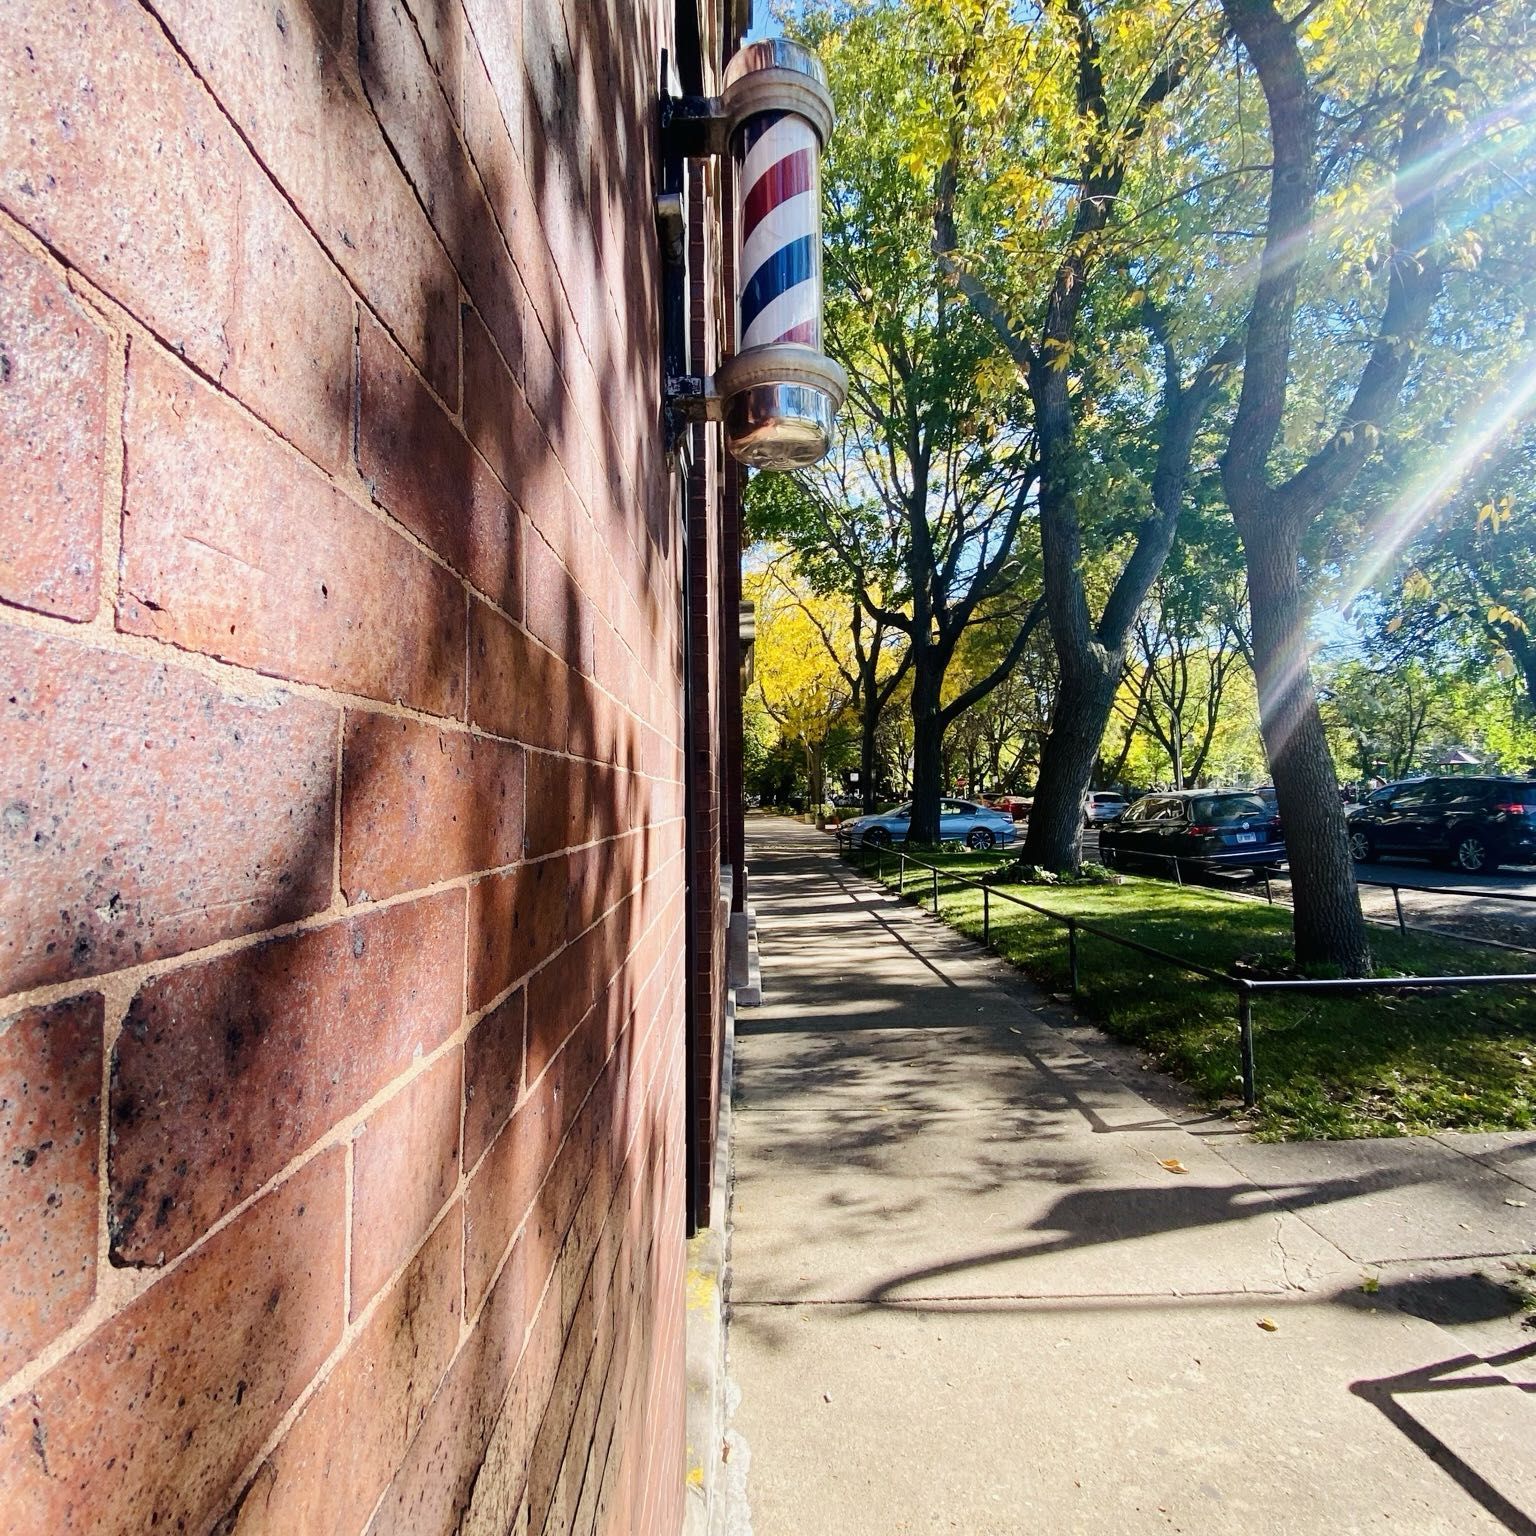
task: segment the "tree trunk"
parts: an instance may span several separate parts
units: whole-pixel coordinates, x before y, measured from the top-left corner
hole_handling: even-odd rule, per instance
[[[875,776],[877,759],[876,738],[880,712],[879,701],[871,692],[862,700],[861,717],[860,767],[860,788],[861,808],[865,814],[874,814],[876,802]]]
[[[1347,842],[1344,810],[1309,667],[1297,550],[1272,527],[1245,535],[1262,735],[1275,785],[1291,869],[1296,963],[1302,971],[1326,970],[1351,975],[1370,974],[1369,945]]]
[[[913,843],[934,844],[939,841],[940,800],[943,792],[943,768],[942,761],[943,727],[940,708],[940,694],[944,669],[933,647],[923,646],[914,657],[911,707],[913,726],[912,812],[908,836]]]
[[[1080,868],[1085,792],[1089,784],[1113,704],[1120,668],[1118,657],[1109,666],[1068,673],[1064,670],[1053,708],[1050,728],[1041,752],[1039,776],[1022,852],[1024,861],[1054,870],[1075,872]]]

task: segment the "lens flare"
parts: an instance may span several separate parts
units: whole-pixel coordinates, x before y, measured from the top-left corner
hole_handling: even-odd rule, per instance
[[[1496,391],[1482,399],[1459,426],[1453,438],[1436,457],[1434,463],[1395,498],[1368,531],[1363,544],[1370,553],[1349,573],[1338,606],[1342,612],[1367,588],[1375,584],[1404,547],[1454,492],[1509,428],[1521,422],[1536,403],[1536,355],[1532,356]]]

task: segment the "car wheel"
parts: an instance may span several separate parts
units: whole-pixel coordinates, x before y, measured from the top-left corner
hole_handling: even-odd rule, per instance
[[[1362,830],[1352,830],[1348,836],[1350,855],[1356,863],[1366,863],[1375,862],[1377,855],[1375,846],[1368,833]]]
[[[1460,838],[1455,845],[1453,855],[1455,867],[1464,873],[1483,873],[1491,870],[1493,865],[1487,845],[1479,836],[1468,834]]]
[[[862,840],[864,844],[869,846],[884,847],[890,846],[892,840],[890,832],[886,828],[880,827],[875,827],[866,831],[863,835]]]
[[[975,827],[968,833],[966,840],[967,844],[971,849],[979,851],[989,850],[995,846],[996,836],[990,829],[982,827]]]

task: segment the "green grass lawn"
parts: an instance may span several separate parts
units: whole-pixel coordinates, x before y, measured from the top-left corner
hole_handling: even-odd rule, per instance
[[[1260,1103],[1255,1117],[1258,1134],[1267,1139],[1340,1138],[1455,1130],[1504,1130],[1536,1128],[1536,986],[1358,996],[1254,995],[1253,1010]],[[996,890],[1012,891],[1053,912],[1069,914],[1224,972],[1241,960],[1278,970],[1291,962],[1289,910],[1211,890],[1128,876],[1121,886],[994,886],[991,934],[995,950],[1053,991],[1070,985],[1067,930],[997,898]],[[1235,997],[1232,989],[1085,934],[1080,935],[1080,1008],[1111,1034],[1141,1045],[1212,1105],[1239,1108],[1241,1088]],[[1536,970],[1529,956],[1372,927],[1377,974],[1413,975]],[[980,937],[982,893],[940,878],[940,913],[951,925]],[[1006,862],[995,855],[941,855],[929,861],[975,877]],[[927,900],[931,876],[908,868],[908,890]],[[886,881],[895,884],[894,857],[886,854]]]

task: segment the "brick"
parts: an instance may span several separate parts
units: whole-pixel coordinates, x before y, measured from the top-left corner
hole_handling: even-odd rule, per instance
[[[461,1108],[463,1103],[463,1055],[458,1049],[450,1052],[373,1113],[355,1134],[351,1264],[351,1316],[357,1316],[393,1273],[409,1257],[458,1182]]]
[[[539,752],[529,752],[527,771],[527,808],[525,826],[525,844],[528,855],[533,859],[587,842],[585,830],[589,824],[594,769],[584,770],[570,759]]]
[[[520,505],[526,505],[525,485],[532,465],[549,457],[549,447],[529,409],[520,384],[476,311],[465,305],[461,313],[464,353],[464,418],[469,437]]]
[[[525,1342],[544,1277],[528,1269],[521,1242],[513,1250],[366,1532],[368,1536],[456,1536],[471,1528],[464,1517],[471,1503],[505,1502],[514,1506],[520,1491],[534,1405],[543,1374],[533,1367],[542,1354],[538,1336]]]
[[[531,633],[575,669],[589,675],[592,669],[593,621],[590,601],[564,565],[537,532],[530,532],[524,546],[526,583],[525,622]],[[579,537],[580,517],[571,532]]]
[[[106,1324],[0,1413],[0,1502],[12,1531],[58,1533],[205,1529],[236,1494],[232,1483],[312,1377],[341,1336],[344,1244],[344,1155],[336,1148],[302,1169]]]
[[[102,1050],[103,1004],[99,994],[88,994],[49,1006],[30,1009],[0,1023],[0,1269],[0,1380],[12,1373],[79,1317],[95,1295],[97,1236],[97,1186]]]
[[[469,721],[485,730],[533,746],[559,751],[566,746],[568,714],[575,679],[562,661],[499,613],[476,600],[470,609]]]
[[[560,1137],[559,1077],[553,1073],[527,1094],[495,1141],[469,1184],[466,1200],[465,1272],[467,1309],[473,1312],[479,1305],[512,1238],[528,1212],[554,1160]]]
[[[514,870],[476,882],[469,890],[469,963],[468,1006],[473,1010],[486,1006],[556,951],[571,934],[571,867],[567,859],[555,858],[520,865]]]
[[[350,278],[444,398],[456,402],[458,380],[457,313],[458,287],[451,263],[389,149],[353,71],[348,51],[337,47],[305,3],[276,10],[266,0],[164,0],[156,9],[203,79],[240,128],[271,175],[295,203],[332,258]]]
[[[469,48],[470,66],[466,73],[466,103],[481,109],[493,106],[507,136],[507,147],[520,163],[526,158],[523,134],[523,117],[526,88],[524,72],[523,6],[499,4],[494,0],[465,0],[465,7],[473,32]],[[473,114],[466,109],[466,135],[472,147],[485,140],[489,125],[481,124],[478,132],[471,132]],[[484,78],[486,88],[483,93],[469,82],[477,71]]]
[[[569,454],[568,441],[581,435],[574,419],[575,406],[566,387],[556,352],[538,323],[530,323],[524,330],[524,393],[529,407],[554,451],[549,457],[550,472],[530,485],[523,504],[546,539],[558,550],[570,517],[567,506],[575,506],[575,492],[568,483],[563,464]]]
[[[232,696],[187,669],[97,650],[71,639],[0,628],[0,670],[9,682],[0,704],[4,746],[0,766],[0,992],[110,971],[303,917],[324,908],[331,899],[337,712],[274,690],[264,698]]]
[[[66,618],[88,620],[96,610],[104,483],[103,459],[109,339],[87,316],[59,277],[9,238],[0,233],[0,599]]]
[[[295,1536],[296,1532],[349,1533],[359,1531],[409,1446],[458,1344],[461,1279],[462,1212],[455,1205],[387,1295],[247,1489],[224,1536]]]
[[[125,0],[64,0],[28,7],[8,23],[0,50],[0,204],[201,370],[248,403],[258,414],[327,469],[341,466],[349,448],[354,306],[342,279],[145,8]]]
[[[467,33],[463,11],[459,5],[438,0],[412,0],[411,11],[415,24],[451,109],[458,118],[462,95],[463,58]],[[515,13],[517,7],[507,7]]]
[[[471,1170],[512,1114],[522,1089],[524,1056],[525,992],[520,989],[475,1025],[466,1043],[464,1075],[464,1167]]]
[[[592,930],[567,946],[529,980],[527,1042],[527,1071],[530,1081],[536,1079],[562,1044],[592,1007],[598,988],[606,983],[607,973],[601,954],[600,930]]]
[[[514,746],[405,719],[372,713],[348,712],[343,748],[341,880],[349,900],[379,899],[480,870],[509,866],[521,856],[524,808],[524,753]]]
[[[413,903],[387,908],[160,976],[146,984],[132,1002],[114,1054],[111,1093],[112,1148],[109,1158],[109,1219],[116,1262],[154,1265],[176,1255],[320,1136],[378,1092],[416,1057],[440,1045],[460,1023],[464,897],[451,891]]]
[[[516,375],[520,377],[525,303],[522,286],[493,215],[457,135],[436,72],[402,0],[359,0],[359,49],[362,77],[378,120],[417,191],[467,290]]]
[[[522,612],[521,515],[516,503],[407,363],[403,355],[371,317],[363,315],[360,344],[359,467],[378,502],[498,606],[516,618]]]
[[[273,674],[457,717],[463,709],[465,597],[455,578],[281,447],[209,388],[147,349],[134,346],[130,359],[126,437],[128,468],[123,529],[123,583],[117,626]],[[261,498],[253,509],[251,488],[260,486]]]

